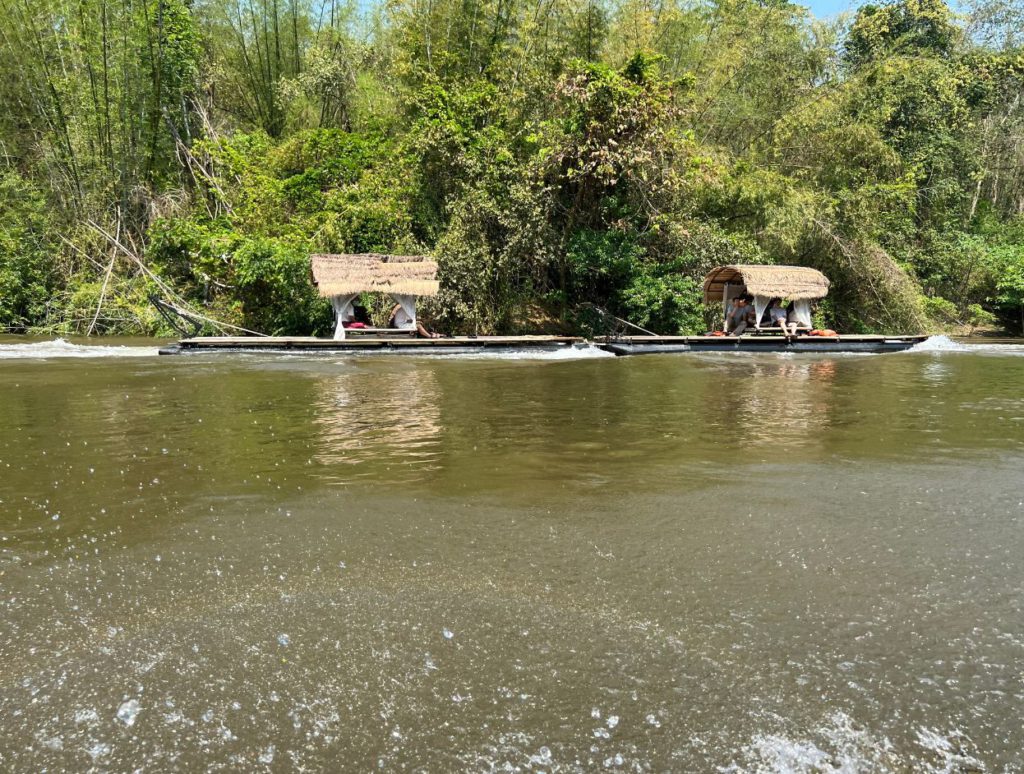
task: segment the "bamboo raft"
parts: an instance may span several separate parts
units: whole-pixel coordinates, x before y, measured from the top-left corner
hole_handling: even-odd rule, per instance
[[[832,337],[798,336],[788,340],[779,335],[763,334],[734,337],[710,336],[629,336],[600,338],[592,342],[580,337],[564,336],[497,336],[425,338],[382,336],[359,336],[340,340],[310,337],[199,337],[182,339],[175,344],[160,350],[161,355],[222,352],[313,353],[378,353],[427,355],[476,353],[480,352],[553,351],[594,346],[618,356],[665,353],[734,352],[822,352],[826,353],[859,352],[877,353],[902,351],[926,340],[924,335],[887,336],[881,335],[852,335]]]
[[[928,335],[843,335],[832,337],[824,337],[801,335],[789,339],[777,334],[755,334],[735,337],[729,336],[629,336],[603,340],[596,345],[619,356],[657,353],[742,352],[821,352],[830,353],[853,352],[879,353],[904,351],[926,340]]]
[[[417,338],[416,299],[438,293],[437,262],[426,257],[373,254],[343,255],[314,254],[310,258],[311,275],[320,295],[330,299],[335,313],[334,338],[258,336],[194,336],[206,319],[154,297],[157,308],[173,327],[186,334],[173,318],[180,318],[194,328],[193,335],[159,351],[162,355],[215,352],[460,354],[482,352],[550,351],[595,347],[618,356],[658,353],[727,352],[891,352],[905,350],[925,340],[927,336],[848,335],[825,337],[802,335],[786,336],[765,331],[755,321],[747,334],[738,336],[659,336],[598,309],[609,320],[645,334],[605,336],[592,342],[580,337],[548,335]],[[710,305],[723,304],[723,330],[730,330],[730,300],[741,311],[747,298],[753,299],[753,319],[766,322],[783,298],[790,298],[793,331],[798,323],[807,331],[811,328],[811,302],[826,297],[830,283],[820,271],[802,266],[730,265],[715,268],[704,280],[704,302]],[[367,328],[356,324],[356,302],[362,293],[385,293],[396,303],[389,328]]]
[[[484,351],[506,351],[529,350],[552,351],[588,345],[583,338],[568,336],[466,336],[435,338],[417,338],[410,336],[356,336],[340,340],[311,337],[247,337],[201,337],[182,339],[174,345],[160,350],[161,355],[220,352],[336,353],[399,353],[423,355],[442,354],[463,354]]]

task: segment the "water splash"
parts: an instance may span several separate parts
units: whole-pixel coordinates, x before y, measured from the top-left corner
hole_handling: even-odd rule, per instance
[[[580,345],[563,347],[555,350],[528,349],[517,351],[492,351],[482,350],[477,352],[459,353],[440,355],[430,355],[432,359],[480,360],[519,360],[562,361],[601,358],[616,358],[614,354],[588,343]]]
[[[945,335],[935,335],[912,347],[910,352],[937,353],[963,353],[1009,355],[1018,356],[1024,355],[1024,344],[1011,344],[977,343],[966,344],[956,341]]]
[[[158,355],[158,347],[136,346],[80,345],[71,343],[61,338],[49,341],[28,343],[0,344],[0,359],[43,359],[66,358],[153,357]]]
[[[971,346],[959,343],[944,335],[933,335],[922,342],[913,346],[910,351],[919,352],[967,352],[973,350],[975,346]]]
[[[959,729],[940,731],[933,728],[919,727],[915,744],[899,749],[887,736],[863,727],[842,711],[836,711],[826,718],[821,725],[797,736],[784,733],[757,733],[728,766],[719,766],[719,771],[731,774],[750,773],[816,774],[827,771],[839,774],[856,774],[867,771],[921,771],[930,774],[955,774],[959,772],[984,772],[988,770],[984,761],[979,758],[973,742]]]
[[[718,768],[722,772],[738,773],[755,772],[776,772],[784,774],[809,774],[831,770],[842,774],[856,774],[863,771],[893,771],[900,767],[900,762],[894,754],[892,743],[884,736],[876,735],[858,726],[844,712],[836,711],[822,725],[805,738],[791,736],[784,733],[759,733],[754,735],[749,744],[740,749],[738,759],[734,759],[730,765]]]
[[[130,728],[135,722],[138,715],[141,710],[141,705],[135,698],[124,702],[120,705],[116,713],[116,718]]]
[[[986,765],[969,751],[973,745],[963,732],[957,729],[944,733],[932,728],[920,727],[917,732],[917,743],[927,754],[929,759],[922,762],[922,769],[930,774],[954,774],[967,771],[978,772],[986,771]]]

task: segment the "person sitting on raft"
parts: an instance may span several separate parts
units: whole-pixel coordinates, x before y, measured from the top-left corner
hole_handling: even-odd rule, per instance
[[[342,322],[343,327],[347,329],[361,329],[369,327],[371,323],[369,312],[365,306],[359,305],[350,306],[348,315]]]
[[[780,327],[784,336],[788,337],[796,335],[797,327],[797,322],[788,323],[788,315],[787,311],[782,304],[782,299],[776,298],[771,301],[767,312],[768,318],[771,323]]]
[[[748,325],[748,318],[750,310],[746,296],[738,296],[732,299],[732,304],[729,309],[726,320],[726,333],[729,335],[739,336],[744,332]]]
[[[396,304],[391,311],[389,318],[389,327],[403,330],[407,330],[413,326],[414,321],[400,304]],[[416,319],[415,328],[417,337],[422,338],[441,338],[441,334],[429,331]]]

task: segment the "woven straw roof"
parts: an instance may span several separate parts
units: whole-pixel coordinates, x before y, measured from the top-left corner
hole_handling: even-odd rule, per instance
[[[436,279],[438,267],[436,262],[423,256],[401,256],[377,254],[312,254],[310,258],[314,284],[318,286],[319,295],[326,297],[371,292],[375,292],[422,296],[432,296],[437,294],[440,285]]]
[[[704,298],[706,303],[716,303],[722,301],[725,284],[738,285],[745,285],[747,294],[758,295],[794,300],[823,298],[827,295],[830,284],[829,280],[819,271],[807,267],[762,265],[729,265],[713,269],[706,277],[704,283]]]

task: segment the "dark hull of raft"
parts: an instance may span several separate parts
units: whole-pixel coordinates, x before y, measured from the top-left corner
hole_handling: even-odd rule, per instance
[[[262,352],[284,354],[311,353],[337,354],[380,353],[396,353],[422,355],[440,355],[477,353],[482,351],[509,352],[526,350],[533,351],[555,351],[586,345],[585,339],[575,337],[547,336],[506,336],[450,337],[431,339],[404,337],[379,337],[359,336],[341,340],[307,337],[201,337],[181,340],[176,344],[159,350],[161,355],[224,352]]]
[[[597,345],[608,351],[620,356],[647,354],[718,352],[776,352],[843,353],[847,352],[880,353],[904,351],[926,340],[927,335],[916,336],[853,335],[833,337],[799,336],[787,341],[783,336],[767,334],[735,337],[713,336],[645,336],[623,337],[600,341]]]
[[[326,354],[399,354],[432,355],[468,354],[484,352],[555,351],[589,346],[583,338],[556,336],[494,336],[427,338],[361,336],[340,341],[309,337],[202,337],[186,339],[159,351],[162,355],[225,352],[297,354],[321,353]],[[717,352],[802,352],[835,353],[853,352],[878,353],[903,351],[923,342],[928,336],[888,336],[856,335],[825,338],[801,336],[788,341],[781,336],[768,334],[733,337],[695,336],[638,336],[600,339],[593,342],[594,346],[619,356],[651,354]]]

